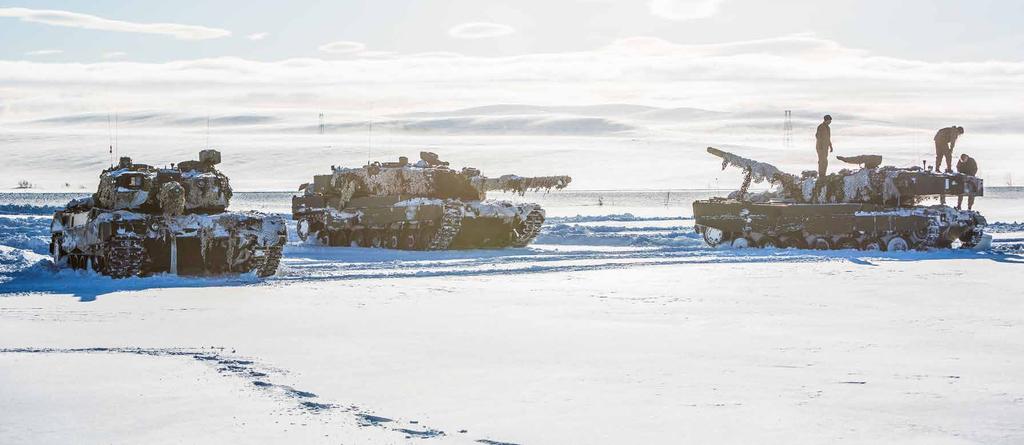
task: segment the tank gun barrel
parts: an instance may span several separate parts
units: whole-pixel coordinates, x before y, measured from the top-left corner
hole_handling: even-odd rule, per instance
[[[569,176],[556,176],[526,177],[511,175],[504,175],[498,178],[488,178],[480,177],[474,178],[474,182],[478,189],[483,192],[490,191],[499,191],[514,192],[521,195],[528,191],[559,189],[565,189],[573,179]]]
[[[749,172],[753,175],[752,179],[756,184],[767,180],[769,183],[784,183],[788,181],[795,181],[800,179],[796,176],[782,171],[773,165],[739,156],[713,147],[708,147],[707,151],[723,160],[722,166],[723,170],[730,165]]]
[[[706,148],[709,153],[722,159],[722,168],[723,170],[730,165],[742,169],[745,175],[744,181],[739,191],[741,196],[745,195],[751,183],[760,183],[766,181],[772,184],[781,186],[786,189],[794,190],[798,188],[799,177],[782,171],[776,167],[770,164],[753,160],[740,156],[712,147]]]

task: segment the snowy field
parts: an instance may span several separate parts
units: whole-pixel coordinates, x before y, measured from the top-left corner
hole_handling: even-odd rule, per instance
[[[536,244],[524,249],[428,252],[316,247],[291,239],[277,277],[110,279],[88,273],[54,269],[46,256],[49,215],[71,195],[0,194],[0,443],[519,443],[833,443],[1008,444],[1024,442],[1024,290],[1015,280],[1024,265],[1024,189],[991,189],[977,206],[993,223],[994,250],[887,253],[709,249],[693,231],[689,203],[717,192],[568,192],[525,196],[548,207],[549,219]],[[239,193],[231,208],[286,213],[288,193]]]

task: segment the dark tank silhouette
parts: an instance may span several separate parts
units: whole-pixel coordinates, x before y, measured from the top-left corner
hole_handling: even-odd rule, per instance
[[[742,187],[727,197],[696,201],[693,205],[696,229],[710,246],[729,244],[738,247],[788,247],[818,249],[900,250],[953,247],[957,244],[966,248],[984,247],[991,239],[984,234],[985,218],[975,211],[964,211],[943,205],[922,206],[918,204],[926,197],[937,195],[983,195],[983,182],[980,178],[957,173],[937,173],[917,167],[901,168],[881,165],[881,156],[867,155],[840,159],[853,164],[862,164],[864,168],[846,169],[819,179],[813,170],[798,176],[786,173],[773,166],[709,147],[708,152],[723,159],[723,169],[731,165],[745,172]],[[753,182],[769,182],[774,188],[766,192],[750,193],[748,189]]]
[[[74,200],[55,213],[51,225],[52,238],[50,247],[55,263],[77,269],[89,269],[117,278],[167,272],[185,275],[198,275],[254,272],[260,277],[276,273],[286,238],[286,221],[281,217],[252,212],[227,212],[232,192],[228,179],[214,167],[220,162],[220,153],[215,150],[202,150],[198,161],[185,161],[166,169],[135,163],[129,158],[121,158],[119,164],[102,172],[97,192],[90,197]]]
[[[359,168],[332,167],[332,174],[314,176],[313,182],[300,186],[298,195],[293,198],[293,217],[297,222],[297,233],[303,240],[314,238],[324,245],[375,247],[409,250],[431,250],[514,247],[525,247],[538,235],[545,218],[545,211],[537,204],[486,200],[486,192],[493,190],[511,191],[522,195],[528,190],[562,189],[572,181],[569,176],[527,177],[508,175],[489,179],[473,168],[452,169],[434,153],[421,152],[421,160],[411,164],[404,156],[397,162],[375,162]]]

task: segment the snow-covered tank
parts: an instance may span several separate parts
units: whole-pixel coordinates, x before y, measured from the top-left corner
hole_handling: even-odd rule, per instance
[[[489,179],[473,168],[452,169],[434,153],[420,152],[421,160],[412,164],[403,156],[396,162],[375,162],[359,168],[332,167],[332,174],[314,176],[313,182],[301,185],[292,205],[298,235],[302,240],[312,237],[324,245],[378,247],[408,250],[435,250],[477,248],[523,247],[530,243],[538,234],[545,218],[545,211],[537,204],[486,200],[486,192],[492,190],[512,191],[522,195],[528,190],[562,189],[572,181],[569,176],[527,177],[508,175]]]
[[[55,213],[51,225],[51,253],[56,264],[77,269],[90,269],[116,278],[163,273],[198,275],[254,272],[261,277],[274,274],[279,264],[282,249],[287,239],[285,218],[254,212],[227,212],[232,193],[227,177],[214,167],[221,161],[217,150],[202,150],[198,161],[184,161],[166,168],[134,163],[127,157],[121,157],[119,164],[101,172],[98,191],[91,196],[74,200]]]
[[[944,205],[919,206],[923,198],[930,196],[982,196],[984,191],[982,178],[956,173],[939,173],[917,167],[907,168],[881,166],[881,155],[867,155],[839,159],[852,164],[861,164],[863,168],[843,170],[817,179],[817,172],[809,171],[800,176],[786,173],[771,165],[709,147],[708,152],[722,159],[723,169],[731,165],[744,171],[744,181],[740,189],[727,197],[695,201],[693,205],[696,230],[711,247],[727,243],[737,247],[790,247],[820,249],[900,250],[951,247],[958,243],[965,248],[983,247],[991,241],[983,232],[987,220],[977,212],[960,210]],[[772,185],[773,189],[758,193],[749,193],[751,183],[764,181]]]

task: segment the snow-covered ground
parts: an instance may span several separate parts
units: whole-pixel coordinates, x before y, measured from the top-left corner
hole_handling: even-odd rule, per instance
[[[263,281],[251,277],[111,279],[86,273],[54,270],[45,256],[50,208],[45,198],[8,197],[0,212],[0,443],[222,443],[229,442],[364,443],[952,443],[1019,443],[1024,440],[1024,292],[1015,280],[1024,264],[1021,191],[1005,190],[979,199],[979,207],[994,222],[995,250],[988,252],[961,251],[885,253],[709,249],[695,235],[685,202],[710,192],[641,193],[605,192],[527,196],[548,206],[550,218],[536,244],[526,249],[430,252],[318,247],[291,240],[279,275]],[[242,195],[232,205],[282,212],[281,197]]]

